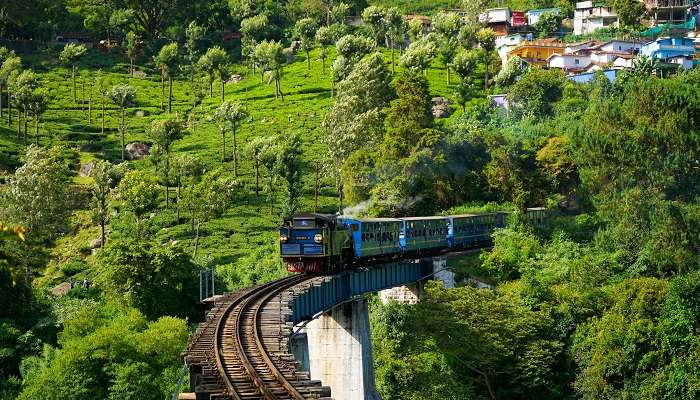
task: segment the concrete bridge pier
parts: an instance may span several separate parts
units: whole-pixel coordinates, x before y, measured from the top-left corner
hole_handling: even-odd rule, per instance
[[[412,284],[395,287],[383,290],[378,293],[383,304],[386,304],[390,301],[397,301],[403,304],[415,304],[419,301],[422,289],[420,281]],[[442,282],[446,288],[455,288],[455,273],[451,270],[447,270],[447,259],[444,257],[436,257],[432,259],[432,279],[437,280]]]
[[[366,300],[360,299],[339,305],[309,323],[305,328],[306,333],[292,338],[292,348],[297,360],[304,360],[312,380],[321,380],[324,386],[330,386],[333,400],[379,400],[380,398],[376,391],[371,344],[368,309]]]

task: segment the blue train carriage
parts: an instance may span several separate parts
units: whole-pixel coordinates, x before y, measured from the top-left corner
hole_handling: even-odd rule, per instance
[[[354,254],[357,259],[383,258],[389,256],[400,254],[401,250],[399,239],[402,224],[401,220],[394,218],[360,218],[348,216],[342,216],[337,219],[344,225],[346,230],[350,233],[352,239]]]
[[[448,227],[448,218],[443,216],[430,216],[428,217],[413,217],[401,218],[402,224],[402,230],[400,240],[401,249],[405,252],[414,252],[419,253],[435,249],[440,249],[448,247],[447,239]]]
[[[280,253],[288,272],[334,272],[338,271],[350,263],[352,245],[349,233],[342,224],[337,221],[335,215],[312,213],[304,213],[285,219],[284,223],[280,230]]]
[[[494,213],[457,215],[448,216],[448,244],[450,248],[463,248],[490,242],[493,230],[497,228],[501,228],[505,226],[505,213],[499,212]]]

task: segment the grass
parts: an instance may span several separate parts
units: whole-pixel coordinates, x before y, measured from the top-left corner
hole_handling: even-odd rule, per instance
[[[262,83],[259,74],[253,74],[241,65],[232,65],[232,72],[243,76],[242,82],[226,84],[226,99],[244,103],[251,116],[238,131],[238,146],[241,150],[253,137],[299,133],[304,143],[304,158],[309,167],[303,179],[305,190],[302,201],[302,209],[313,209],[313,177],[311,163],[322,158],[324,149],[320,142],[321,132],[319,127],[325,113],[333,103],[330,90],[329,69],[333,56],[328,58],[325,71],[313,51],[310,72],[303,54],[298,54],[296,61],[285,67],[282,83],[285,100],[275,99],[273,86]],[[34,69],[51,95],[50,106],[40,125],[40,145],[63,144],[67,147],[76,167],[73,184],[88,185],[92,179],[78,176],[79,166],[95,159],[105,159],[120,163],[120,139],[118,134],[119,110],[110,102],[106,101],[105,134],[101,134],[101,104],[97,92],[93,92],[92,115],[88,121],[87,107],[73,101],[70,69],[57,64],[55,53],[24,57],[25,65]],[[248,267],[240,263],[256,262],[245,257],[255,248],[269,248],[274,255],[276,232],[281,216],[276,212],[270,216],[263,193],[259,199],[254,194],[253,164],[243,157],[239,167],[240,179],[244,185],[237,197],[236,204],[221,217],[210,221],[202,227],[199,251],[212,263],[218,265],[224,276],[241,276],[225,269],[241,270]],[[82,98],[82,82],[85,81],[85,96],[89,97],[91,81],[100,70],[110,86],[121,83],[128,83],[136,88],[137,104],[127,110],[127,143],[138,141],[147,142],[146,129],[152,121],[165,115],[160,108],[161,83],[159,75],[149,68],[139,68],[146,76],[132,77],[127,74],[127,66],[123,61],[92,52],[81,65],[77,95]],[[185,77],[178,77],[173,86],[173,112],[183,116],[192,115],[194,125],[187,136],[175,144],[173,154],[191,153],[211,167],[220,164],[220,131],[208,117],[220,103],[220,83],[214,83],[214,97],[205,97],[200,106],[192,109],[192,89]],[[7,173],[19,165],[25,146],[16,136],[16,117],[13,126],[7,126],[6,121],[0,121],[0,173]],[[187,220],[176,225],[174,209],[160,211],[153,222],[161,227],[156,236],[162,240],[176,240],[191,249],[194,235]],[[451,98],[456,86],[456,79],[448,87],[444,67],[436,60],[427,73],[432,95]],[[86,247],[97,235],[97,230],[92,226],[77,233],[80,244],[70,240],[57,242],[58,252],[65,253],[61,259],[69,259],[71,254],[80,254],[75,247]],[[332,213],[337,207],[333,180],[325,176],[321,182],[319,208]],[[148,159],[131,163],[137,168],[153,168]],[[44,281],[54,283],[66,277],[57,272]],[[60,271],[60,265],[55,265],[48,272]],[[461,113],[456,105],[452,119]],[[29,138],[31,142],[33,132],[30,120]],[[231,278],[226,285],[235,286],[236,282]],[[389,52],[383,49],[389,67]],[[447,120],[436,121],[440,126]],[[232,148],[227,142],[227,153]],[[397,66],[397,75],[402,71]]]

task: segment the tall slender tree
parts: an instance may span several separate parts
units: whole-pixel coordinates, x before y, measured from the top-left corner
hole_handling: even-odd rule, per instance
[[[184,137],[185,131],[185,124],[180,118],[176,117],[162,120],[154,120],[148,130],[148,136],[154,143],[158,147],[158,151],[163,155],[163,170],[165,193],[166,209],[169,204],[170,170],[170,156],[174,142]]]
[[[138,53],[140,44],[140,38],[135,32],[131,31],[126,34],[126,40],[125,44],[126,54],[129,59],[130,65],[130,75],[133,76],[134,74],[134,61]]]
[[[199,25],[193,20],[188,26],[185,33],[186,37],[185,45],[187,66],[191,90],[193,94],[193,109],[197,103],[197,97],[195,85],[196,66],[199,54],[199,50],[198,45],[200,40],[203,38],[206,31],[205,28]]]
[[[215,111],[214,118],[217,120],[222,131],[223,140],[225,141],[225,131],[230,129],[232,133],[232,155],[234,176],[238,178],[238,162],[237,139],[237,132],[238,124],[246,118],[248,114],[243,105],[237,102],[226,101]]]
[[[155,59],[156,64],[161,68],[161,80],[162,84],[161,99],[161,108],[163,108],[164,86],[165,78],[167,75],[169,88],[168,93],[168,105],[167,112],[171,114],[172,110],[173,84],[173,76],[176,72],[180,60],[179,53],[179,48],[177,43],[171,43],[162,47]]]
[[[60,60],[66,65],[70,66],[71,70],[73,93],[73,101],[77,102],[76,72],[77,68],[77,64],[84,55],[87,49],[83,44],[67,43],[59,56]]]
[[[7,88],[8,107],[7,123],[11,128],[12,120],[12,99],[13,95],[11,89],[13,80],[18,77],[22,69],[20,57],[14,56],[6,59],[0,67],[0,83],[4,84]]]
[[[125,113],[127,107],[132,106],[135,102],[136,91],[131,85],[121,84],[113,87],[109,94],[110,99],[119,107],[121,116],[119,129],[121,138],[121,156],[122,160],[125,160],[125,136],[126,132]]]
[[[295,35],[300,41],[302,50],[305,52],[307,61],[307,70],[310,72],[311,68],[310,52],[314,47],[315,43],[314,41],[317,27],[315,19],[310,18],[304,18],[297,21],[294,27]]]

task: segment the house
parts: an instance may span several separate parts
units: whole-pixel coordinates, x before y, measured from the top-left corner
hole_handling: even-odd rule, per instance
[[[511,35],[497,37],[495,43],[495,47],[504,66],[507,61],[508,57],[508,53],[516,47],[525,40],[523,36],[519,34],[513,34]]]
[[[692,39],[685,37],[663,37],[643,44],[640,49],[640,53],[646,56],[663,60],[678,56],[692,57],[695,53],[694,43]]]
[[[663,37],[641,45],[640,54],[653,58],[656,58],[666,63],[679,65],[684,68],[688,66],[693,67],[698,61],[693,59],[696,50],[693,39],[685,37]]]
[[[618,16],[611,7],[606,6],[602,3],[590,1],[584,1],[582,2],[577,2],[574,14],[574,34],[579,35],[590,34],[598,29],[613,26],[618,27]]]
[[[583,50],[587,50],[600,44],[600,42],[593,40],[584,41],[568,44],[565,48],[565,54],[575,53]]]
[[[65,44],[69,43],[78,44],[82,44],[89,48],[93,48],[93,40],[91,36],[85,33],[75,32],[64,32],[66,33],[59,34],[55,36],[53,42],[59,44]]]
[[[604,70],[601,72],[589,72],[581,74],[576,75],[572,75],[568,77],[571,80],[578,83],[589,83],[593,82],[596,78],[597,74],[602,73],[610,82],[614,82],[620,70],[608,69],[610,70]]]
[[[565,44],[557,41],[554,39],[543,39],[545,40],[529,41],[525,41],[521,43],[513,49],[508,52],[508,59],[517,56],[529,63],[542,66],[547,66],[549,57],[550,57],[554,54],[564,54]]]
[[[592,63],[592,59],[591,55],[583,53],[585,54],[553,54],[547,59],[549,68],[554,68],[561,69],[566,72],[574,73],[586,71]]]
[[[507,8],[495,8],[487,10],[479,15],[479,21],[486,24],[489,27],[495,32],[497,36],[504,36],[508,34],[510,26],[511,16],[511,9],[506,7]]]
[[[535,9],[527,11],[526,15],[527,17],[527,22],[529,26],[534,26],[542,15],[549,13],[556,15],[560,15],[560,8],[547,8],[545,9]]]
[[[615,40],[611,40],[593,48],[606,52],[611,53],[628,53],[632,54],[640,51],[642,43],[635,41]]]
[[[432,24],[432,20],[429,16],[419,15],[408,14],[404,16],[404,21],[405,19],[406,23],[410,23],[412,20],[416,19],[420,20],[422,25],[425,32],[429,32],[433,30]]]
[[[693,1],[683,0],[641,0],[644,4],[647,10],[647,14],[651,17],[651,21],[652,25],[656,25],[668,23],[682,23],[686,21],[689,8],[693,5]]]
[[[519,30],[526,27],[528,22],[527,17],[525,12],[521,11],[512,11],[511,14],[511,27],[516,29]]]

